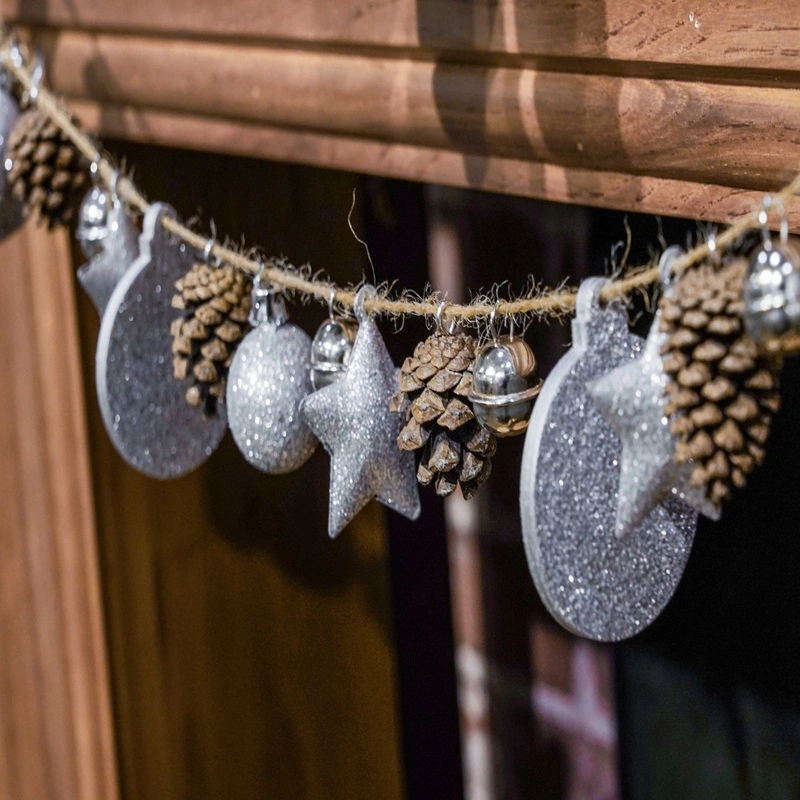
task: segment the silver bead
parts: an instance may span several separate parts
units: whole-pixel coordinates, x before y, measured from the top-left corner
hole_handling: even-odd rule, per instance
[[[103,253],[103,243],[108,234],[108,217],[110,205],[110,198],[107,190],[95,185],[86,195],[81,204],[77,224],[76,236],[85,255],[90,259]]]
[[[355,324],[332,318],[327,320],[319,327],[313,339],[311,349],[311,378],[314,389],[318,390],[339,380],[345,373],[349,364],[357,328]]]
[[[800,257],[794,247],[787,242],[767,241],[757,249],[751,260],[743,292],[745,307],[745,326],[747,331],[756,341],[763,343],[788,331],[800,329]]]
[[[499,437],[518,435],[526,430],[535,400],[541,389],[542,382],[536,375],[536,361],[532,351],[525,341],[511,336],[500,337],[484,346],[476,358],[473,373],[473,387],[469,396],[476,419],[483,427]]]

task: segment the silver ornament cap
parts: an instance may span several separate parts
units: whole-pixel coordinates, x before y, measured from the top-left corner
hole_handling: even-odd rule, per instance
[[[335,382],[343,376],[349,364],[357,330],[357,326],[343,320],[331,318],[322,323],[314,336],[311,346],[311,378],[314,389],[318,390]]]
[[[80,206],[76,230],[76,236],[85,255],[90,259],[101,254],[104,248],[103,244],[108,235],[108,220],[111,201],[109,193],[104,189],[95,185],[85,196]]]
[[[758,247],[751,259],[743,291],[745,328],[751,337],[762,344],[789,331],[797,331],[800,327],[800,254],[790,242],[770,239]]]
[[[475,417],[483,427],[499,437],[515,436],[526,431],[536,398],[542,387],[542,380],[538,378],[536,360],[532,350],[522,338],[515,338],[512,331],[511,335],[498,338],[482,347],[476,358],[473,370],[473,388],[469,395]]]
[[[239,344],[229,369],[227,397],[229,427],[235,442],[248,462],[265,473],[282,474],[298,469],[307,461],[317,447],[317,440],[300,415],[300,404],[312,390],[309,372],[309,356],[310,338],[303,330],[288,322],[285,307],[280,295],[256,279],[253,290],[253,300],[250,321],[254,328]]]

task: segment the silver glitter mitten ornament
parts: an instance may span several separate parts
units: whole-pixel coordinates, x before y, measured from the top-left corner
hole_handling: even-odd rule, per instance
[[[663,367],[661,348],[669,336],[660,330],[661,310],[655,314],[641,357],[615,369],[591,383],[588,388],[593,402],[620,439],[622,446],[616,525],[617,536],[628,536],[663,500],[676,497],[699,512],[713,519],[719,519],[720,512],[706,497],[705,488],[691,485],[693,462],[679,463],[675,460],[675,449],[678,437],[672,435],[665,411],[668,399],[666,392],[667,376]],[[660,262],[661,280],[665,293],[669,295],[671,279],[671,263],[683,253],[681,247],[673,246],[665,251]],[[696,525],[696,513],[691,525]]]
[[[162,217],[176,217],[174,209],[163,203],[154,203],[145,213],[138,257],[115,287],[103,316],[97,345],[96,376],[98,398],[103,420],[112,442],[121,455],[131,466],[152,477],[164,479],[185,475],[202,464],[218,446],[227,428],[224,402],[218,402],[214,416],[204,417],[186,403],[187,381],[176,381],[173,376],[170,327],[175,312],[171,305],[174,283],[189,271],[195,260],[194,251],[163,228]]]
[[[283,302],[271,289],[263,286],[257,277],[253,287],[250,322],[253,328],[238,346],[228,373],[227,391],[228,421],[235,442],[249,463],[266,473],[281,474],[293,471],[302,466],[316,449],[317,441],[300,414],[300,403],[312,390],[309,368],[311,339],[302,329],[288,322]]]
[[[106,192],[96,187],[89,192],[80,209],[77,235],[85,253],[90,260],[77,270],[77,277],[83,288],[91,298],[101,317],[115,288],[124,274],[139,255],[139,240],[138,231],[115,192]]]
[[[334,538],[374,496],[387,507],[415,520],[421,512],[413,453],[399,450],[396,443],[404,422],[402,415],[389,410],[389,403],[397,384],[397,372],[373,318],[366,313],[363,302],[374,290],[371,286],[363,286],[357,296],[354,308],[359,325],[348,369],[338,381],[322,388],[307,397],[301,407],[304,418],[331,456],[329,515],[329,535]]]
[[[21,202],[13,196],[8,178],[8,166],[5,156],[9,137],[12,129],[19,115],[20,109],[10,90],[8,73],[2,72],[0,76],[0,163],[3,167],[0,171],[0,240],[5,238],[19,228],[24,220],[23,207]]]
[[[586,384],[641,355],[643,340],[629,332],[625,309],[616,302],[601,310],[598,299],[606,280],[595,278],[584,281],[578,292],[576,316],[572,324],[573,346],[548,376],[531,417],[524,450],[521,479],[521,512],[524,543],[531,573],[544,604],[557,621],[573,633],[601,641],[617,641],[638,633],[656,618],[674,593],[688,558],[694,534],[695,513],[674,499],[659,505],[638,528],[623,540],[616,536],[615,525],[622,448],[617,436],[591,401]]]

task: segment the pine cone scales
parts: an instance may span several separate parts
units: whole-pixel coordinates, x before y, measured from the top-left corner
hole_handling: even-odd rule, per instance
[[[692,484],[705,488],[708,499],[717,507],[728,498],[733,488],[742,488],[746,482],[746,475],[762,462],[772,417],[779,407],[778,381],[772,363],[761,355],[755,342],[744,330],[742,290],[748,262],[740,257],[719,269],[707,264],[683,274],[671,294],[661,299],[661,330],[669,335],[662,350],[665,371],[668,376],[666,413],[671,419],[671,432],[678,437],[674,459],[679,463],[693,462]]]
[[[405,451],[419,451],[418,480],[423,485],[435,484],[437,495],[448,496],[460,485],[465,499],[471,497],[489,476],[491,469],[491,458],[496,448],[496,438],[478,424],[466,399],[472,386],[472,372],[477,342],[473,337],[459,334],[435,334],[416,346],[413,356],[404,361],[399,378],[399,392],[392,398],[391,409],[405,414],[406,423],[398,438],[398,446]]]
[[[74,214],[87,180],[88,162],[61,130],[44,114],[37,110],[30,110],[21,115],[14,126],[9,137],[7,156],[11,161],[8,179],[14,197],[21,201],[26,215],[36,212],[40,221],[46,220],[49,228],[70,222]]]
[[[216,400],[224,398],[227,373],[238,343],[250,328],[248,318],[251,306],[252,280],[230,265],[214,266],[204,263],[196,263],[189,272],[174,285],[177,291],[172,300],[172,307],[186,311],[184,315],[175,319],[171,327],[174,377],[180,381],[192,376],[192,383],[186,393],[187,403],[195,408],[203,405],[206,415],[214,414]]]

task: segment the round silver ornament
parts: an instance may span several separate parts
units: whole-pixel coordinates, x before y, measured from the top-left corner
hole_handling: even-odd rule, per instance
[[[111,204],[110,193],[100,186],[95,185],[87,192],[80,205],[76,227],[76,237],[85,255],[90,259],[103,253],[103,243],[109,233],[108,224],[109,211]]]
[[[195,260],[195,253],[163,227],[162,217],[176,217],[174,209],[163,203],[154,203],[145,214],[140,242],[140,255],[125,273],[114,290],[103,315],[97,347],[96,376],[98,398],[103,420],[112,442],[120,454],[131,466],[152,477],[163,479],[185,475],[203,463],[218,446],[227,428],[224,402],[218,402],[214,416],[204,417],[185,402],[188,381],[176,381],[173,376],[170,328],[175,312],[171,305],[174,283],[188,272]]]
[[[309,336],[300,328],[288,322],[283,304],[271,289],[263,287],[257,279],[253,289],[253,303],[250,322],[255,327],[239,344],[229,370],[227,388],[228,420],[234,440],[249,463],[266,473],[281,474],[299,469],[316,449],[317,440],[300,415],[300,404],[312,390],[309,368]]]
[[[314,389],[318,390],[333,383],[341,378],[346,371],[349,364],[358,325],[338,318],[334,314],[333,306],[335,298],[335,290],[332,290],[329,301],[329,319],[322,323],[314,336],[311,347],[311,378]]]
[[[629,536],[620,539],[615,532],[622,443],[588,396],[587,384],[619,366],[640,357],[644,342],[628,330],[625,308],[615,303],[601,310],[598,297],[606,281],[600,278],[583,281],[578,294],[572,348],[562,357],[546,381],[534,409],[526,437],[521,476],[521,512],[524,543],[531,573],[542,600],[555,619],[571,632],[596,640],[613,641],[630,637],[650,624],[668,603],[682,575],[693,542],[695,513],[673,498],[657,506]]]
[[[800,255],[792,244],[787,241],[769,239],[758,247],[751,259],[743,291],[745,306],[744,318],[746,330],[753,339],[762,344],[786,332],[800,328]]]
[[[538,378],[535,357],[532,350],[523,339],[514,336],[512,319],[510,335],[498,338],[494,333],[494,311],[491,321],[493,340],[482,347],[475,359],[473,370],[473,387],[469,394],[475,416],[480,424],[496,436],[503,437],[519,435],[525,431],[536,399],[542,387],[542,380]]]

